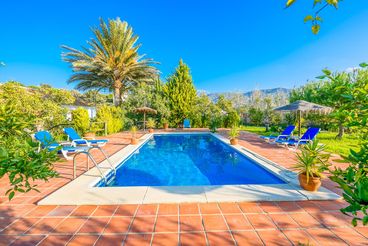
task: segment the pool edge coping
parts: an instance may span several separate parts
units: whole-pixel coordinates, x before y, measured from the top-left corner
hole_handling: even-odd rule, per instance
[[[191,202],[230,202],[253,201],[291,201],[314,200],[334,200],[342,198],[333,192],[323,187],[317,192],[309,192],[301,189],[297,180],[297,174],[240,145],[230,145],[228,139],[218,134],[209,132],[183,132],[163,132],[149,133],[142,136],[139,140],[139,144],[135,145],[129,145],[115,153],[110,157],[112,162],[115,167],[119,165],[142,146],[155,134],[210,134],[248,158],[277,177],[286,182],[285,184],[261,185],[223,185],[201,186],[165,186],[155,187],[151,186],[129,187],[93,187],[99,182],[101,178],[96,167],[91,169],[39,201],[37,205],[100,205],[137,203],[135,204],[156,203]],[[111,170],[106,160],[98,164],[106,177]]]

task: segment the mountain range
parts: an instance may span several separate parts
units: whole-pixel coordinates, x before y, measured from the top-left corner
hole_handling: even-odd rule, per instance
[[[224,95],[226,98],[230,98],[236,95],[242,94],[244,97],[249,98],[256,92],[259,92],[262,97],[267,96],[281,95],[287,97],[291,91],[291,89],[284,88],[278,87],[280,88],[263,89],[259,90],[255,90],[244,92],[224,92],[212,93],[208,93],[208,95],[212,100],[216,101],[216,100],[220,95]]]

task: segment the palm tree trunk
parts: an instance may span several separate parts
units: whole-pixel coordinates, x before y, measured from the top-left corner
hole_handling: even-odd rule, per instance
[[[120,106],[122,102],[121,97],[121,81],[119,80],[115,80],[114,87],[114,105],[116,106]]]

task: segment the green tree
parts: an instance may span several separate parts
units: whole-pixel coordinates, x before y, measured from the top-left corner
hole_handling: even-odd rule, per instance
[[[222,123],[222,119],[223,115],[221,108],[216,104],[204,93],[202,93],[196,97],[194,106],[193,106],[191,111],[190,114],[190,118],[192,121],[192,125],[195,127],[209,127],[212,123],[216,123],[216,127],[220,127]]]
[[[57,160],[56,151],[51,152],[46,149],[37,152],[38,144],[33,142],[30,136],[25,130],[31,131],[35,129],[34,121],[34,117],[16,109],[9,103],[0,106],[0,178],[7,177],[9,180],[10,188],[6,193],[11,200],[17,191],[23,193],[33,190],[37,190],[36,186],[33,182],[37,180],[42,180],[46,181],[50,178],[58,175],[53,169],[52,163]]]
[[[118,132],[122,130],[124,126],[124,113],[121,107],[109,106],[107,105],[103,105],[97,109],[96,120],[96,122],[105,122],[107,125],[107,133],[110,134]]]
[[[82,135],[87,132],[90,127],[90,121],[88,112],[85,108],[79,107],[71,112],[72,116],[72,120],[77,131]]]
[[[314,114],[309,114],[308,118],[312,119],[313,118],[320,120],[322,123],[326,118],[330,120],[330,124],[335,124],[338,128],[338,133],[337,138],[341,139],[344,133],[344,129],[347,124],[346,118],[349,113],[349,110],[342,110],[345,104],[345,100],[344,95],[350,93],[353,89],[354,84],[352,80],[351,74],[345,72],[333,73],[325,68],[323,71],[323,75],[318,77],[321,81],[312,82],[305,85],[299,88],[293,90],[290,95],[290,102],[293,102],[297,100],[303,100],[320,104],[332,107],[335,110],[328,116],[319,116],[319,117]]]
[[[255,107],[251,107],[248,112],[248,116],[250,120],[250,122],[254,125],[258,126],[262,125],[263,119],[264,118],[263,111],[260,109]]]
[[[350,163],[347,169],[336,168],[332,173],[331,179],[337,183],[343,191],[343,197],[350,205],[340,210],[344,213],[353,216],[352,223],[355,227],[361,220],[363,225],[368,225],[368,139],[368,69],[368,64],[363,63],[360,64],[361,68],[349,74],[350,83],[342,86],[344,88],[336,88],[336,92],[343,90],[344,94],[340,95],[344,98],[343,106],[338,109],[344,113],[348,112],[346,120],[352,126],[359,127],[359,131],[361,138],[361,149],[358,151],[350,150],[350,154],[345,160]],[[331,76],[327,74],[326,76]]]
[[[137,114],[134,110],[137,108],[146,106],[157,110],[157,115],[151,115],[151,117],[154,117],[157,122],[163,123],[163,121],[167,120],[170,115],[170,110],[168,107],[168,98],[164,95],[163,84],[162,82],[158,77],[152,85],[147,83],[139,85],[132,89],[128,95],[124,103],[123,107],[127,112],[127,116],[135,121],[139,121],[143,120],[143,114]]]
[[[46,129],[58,124],[65,123],[67,110],[61,106],[63,104],[67,104],[75,100],[74,98],[69,96],[66,90],[52,88],[52,90],[48,88],[42,88],[37,86],[29,87],[24,86],[18,82],[10,81],[0,86],[0,102],[4,104],[8,103],[18,111],[28,115],[35,117],[35,123],[41,127]]]
[[[312,15],[308,15],[304,18],[304,22],[310,22],[312,23],[312,27],[311,29],[314,34],[318,34],[320,30],[320,24],[323,20],[320,15],[321,11],[328,7],[333,7],[336,9],[338,8],[338,4],[343,0],[311,0],[312,3],[313,1],[313,8],[317,7],[316,8],[316,12]],[[293,5],[296,1],[297,0],[287,0],[286,3],[286,7],[289,7]]]
[[[106,88],[113,92],[115,106],[121,105],[122,99],[122,94],[137,84],[149,81],[156,77],[157,72],[156,68],[152,66],[154,63],[152,59],[145,59],[137,52],[142,44],[137,44],[138,36],[134,34],[132,27],[128,23],[117,18],[116,20],[110,20],[106,23],[100,18],[100,28],[92,28],[94,38],[87,42],[89,46],[82,49],[82,51],[66,46],[62,47],[67,51],[63,53],[64,61],[69,62],[73,69],[74,73],[69,80],[70,83],[77,82],[76,88],[81,90],[98,89]]]
[[[169,103],[169,107],[171,112],[171,121],[177,125],[181,124],[186,117],[189,117],[190,113],[195,102],[196,95],[196,91],[193,83],[189,68],[181,59],[178,66],[173,74],[169,77],[167,82],[164,88],[165,94],[168,99]]]

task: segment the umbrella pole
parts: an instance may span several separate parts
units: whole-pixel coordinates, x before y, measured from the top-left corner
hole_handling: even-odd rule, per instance
[[[145,129],[146,119],[146,112],[144,112],[144,131],[145,133]]]
[[[298,136],[300,139],[301,133],[301,111],[299,110],[297,111],[298,119]]]

